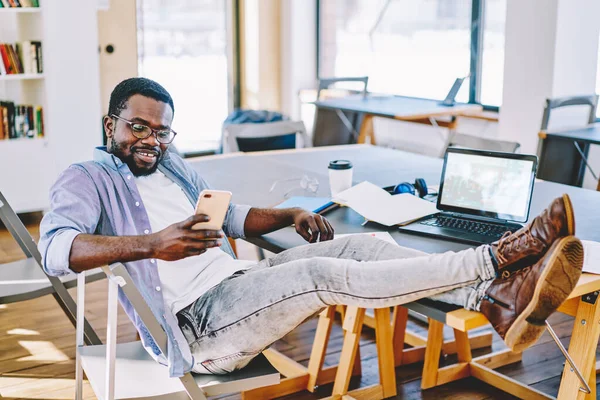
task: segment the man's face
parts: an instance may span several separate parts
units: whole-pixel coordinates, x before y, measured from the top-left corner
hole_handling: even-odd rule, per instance
[[[143,176],[151,174],[156,171],[159,163],[168,147],[168,144],[160,144],[153,133],[145,139],[139,139],[132,134],[131,125],[121,120],[106,116],[103,121],[108,140],[107,145],[108,152],[113,154],[127,164],[134,176]],[[132,122],[144,125],[156,130],[163,130],[170,129],[174,113],[168,104],[140,95],[133,95],[127,102],[126,108],[120,112],[119,117]]]

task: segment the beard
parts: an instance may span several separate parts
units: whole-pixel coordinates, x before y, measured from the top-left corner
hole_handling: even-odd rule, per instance
[[[109,152],[121,159],[129,168],[133,175],[137,177],[151,175],[157,170],[158,166],[164,155],[164,154],[159,147],[131,146],[129,155],[125,155],[125,151],[126,147],[123,145],[118,143],[113,139],[109,148]],[[152,166],[148,167],[137,165],[134,155],[136,150],[144,150],[142,149],[151,150],[157,153],[156,160]]]

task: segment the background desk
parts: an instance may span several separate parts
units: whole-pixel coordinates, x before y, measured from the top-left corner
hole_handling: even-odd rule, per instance
[[[539,164],[538,177],[542,179],[574,186],[582,187],[586,167],[584,160],[573,144],[577,143],[587,159],[590,145],[595,144],[600,144],[600,124],[593,124],[584,128],[567,130],[558,132],[540,132],[539,137],[540,138],[539,153],[540,160]],[[600,191],[600,181],[597,185]]]
[[[364,114],[359,132],[358,143],[365,143],[368,136],[371,143],[375,144],[372,118],[376,116],[406,121],[422,122],[434,117],[447,116],[456,116],[481,111],[481,105],[460,103],[448,107],[440,105],[441,101],[400,96],[379,96],[373,95],[365,97],[361,95],[354,95],[345,97],[318,101],[314,103],[317,108],[329,109]],[[454,124],[447,125],[450,129],[454,129]]]
[[[404,181],[413,181],[417,177],[423,177],[432,185],[438,183],[443,160],[367,145],[352,145],[310,149],[260,153],[238,154],[226,157],[206,157],[191,160],[193,167],[217,188],[231,190],[234,194],[233,201],[263,207],[271,206],[283,200],[282,194],[288,188],[278,188],[272,194],[268,192],[274,180],[299,177],[304,174],[318,179],[320,183],[317,195],[326,197],[329,193],[327,167],[329,160],[342,158],[354,162],[354,183],[368,180],[380,186],[388,186]],[[577,236],[583,239],[600,241],[600,215],[597,211],[597,206],[600,202],[600,192],[596,192],[549,182],[536,182],[530,215],[535,216],[548,206],[552,199],[566,192],[570,195],[575,207]],[[401,233],[396,229],[372,224],[362,227],[363,218],[349,208],[341,208],[326,214],[338,233],[350,233],[380,230],[388,230],[399,245],[430,252],[458,251],[471,246],[459,243]],[[588,372],[595,357],[595,351],[598,341],[598,333],[581,330],[596,327],[599,323],[577,324],[572,337],[570,351],[577,351],[577,357],[572,353],[578,363],[586,361]],[[275,253],[305,243],[293,228],[289,227],[250,241]],[[600,289],[600,276],[584,274],[576,291],[580,295]],[[565,373],[561,385],[565,392],[564,398],[574,398],[578,395],[577,382],[572,373]],[[590,306],[597,308],[598,302]]]

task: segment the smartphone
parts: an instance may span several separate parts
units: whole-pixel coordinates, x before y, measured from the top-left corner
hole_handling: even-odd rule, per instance
[[[210,190],[203,190],[200,194],[196,205],[195,214],[205,214],[210,217],[210,221],[198,223],[193,226],[192,229],[221,230],[223,225],[224,221],[229,205],[231,199],[232,193],[228,191]]]

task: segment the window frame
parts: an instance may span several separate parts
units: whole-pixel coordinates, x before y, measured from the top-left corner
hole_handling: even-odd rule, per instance
[[[469,94],[468,103],[481,105],[485,111],[499,111],[499,106],[480,104],[481,88],[481,84],[483,57],[483,44],[484,22],[485,0],[472,0],[471,25],[471,42],[470,59]],[[321,38],[321,21],[320,17],[321,13],[321,0],[316,0],[316,36],[317,40],[316,47],[316,75],[320,78]]]

